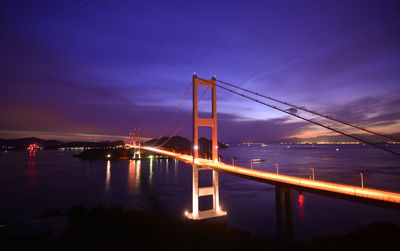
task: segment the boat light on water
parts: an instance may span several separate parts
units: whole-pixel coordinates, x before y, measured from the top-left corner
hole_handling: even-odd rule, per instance
[[[251,159],[252,162],[261,162],[265,161],[265,159],[257,158]]]

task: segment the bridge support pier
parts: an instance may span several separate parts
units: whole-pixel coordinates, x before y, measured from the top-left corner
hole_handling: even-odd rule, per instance
[[[278,238],[282,240],[291,241],[293,240],[293,230],[292,207],[292,190],[281,186],[276,186],[275,191],[276,204],[276,208],[277,230]]]
[[[213,180],[212,182],[212,186],[208,187],[199,187],[198,175],[200,171],[210,170],[207,168],[199,167],[193,164],[193,175],[192,194],[193,192],[192,201],[192,213],[186,213],[186,216],[191,219],[199,220],[204,219],[217,217],[226,215],[226,212],[222,211],[219,204],[219,192],[218,175],[218,171],[212,171],[212,176]],[[213,196],[213,208],[209,210],[199,211],[199,197],[203,196]]]
[[[200,167],[195,164],[198,157],[199,146],[198,141],[198,127],[202,126],[205,127],[211,127],[212,131],[212,159],[215,163],[219,161],[218,150],[217,123],[216,94],[216,78],[214,77],[210,80],[199,79],[194,73],[193,78],[193,186],[192,209],[192,213],[186,213],[186,216],[191,219],[204,219],[227,215],[226,212],[222,211],[219,204],[219,191],[218,172],[213,170],[212,171],[212,187],[199,187],[198,182],[198,173],[202,170],[209,170],[208,168]],[[212,92],[212,118],[198,118],[198,86],[205,86],[211,88]],[[209,196],[213,196],[213,208],[209,210],[199,211],[199,197],[204,196]]]
[[[137,146],[139,146],[134,148],[134,154],[133,158],[136,159],[141,159],[141,152],[140,148],[141,144],[140,139],[140,135],[141,129],[134,129],[134,133],[130,133],[130,143],[135,145]]]
[[[134,159],[141,159],[140,150],[139,148],[135,148],[134,151]]]

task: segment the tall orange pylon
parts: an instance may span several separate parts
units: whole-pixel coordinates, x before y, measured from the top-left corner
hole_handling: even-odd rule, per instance
[[[219,193],[218,172],[213,170],[212,173],[212,187],[198,187],[198,172],[202,170],[208,170],[208,168],[200,167],[196,166],[195,163],[198,156],[199,147],[198,140],[198,127],[212,127],[212,158],[214,162],[218,162],[218,147],[217,124],[216,88],[216,78],[212,77],[211,81],[198,78],[195,73],[193,76],[193,190],[192,213],[187,214],[188,218],[195,219],[203,219],[226,215],[226,213],[221,210],[219,203]],[[212,92],[212,118],[198,118],[198,86],[205,86],[211,88]],[[209,196],[213,195],[213,208],[209,210],[199,211],[199,197],[204,196]]]

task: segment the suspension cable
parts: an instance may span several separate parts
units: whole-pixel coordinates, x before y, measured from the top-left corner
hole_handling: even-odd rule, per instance
[[[161,134],[157,139],[151,146],[152,147],[162,138],[166,131],[169,127],[174,119],[177,113],[181,106],[189,91],[191,89],[192,83],[190,83],[185,93],[173,115],[169,121],[167,125],[164,129]]]
[[[324,115],[320,113],[315,112],[302,107],[297,106],[271,97],[266,96],[250,90],[242,88],[236,85],[232,84],[220,80],[216,80],[221,83],[241,90],[261,97],[292,107],[321,117],[352,127],[384,138],[398,142],[400,142],[400,139],[399,139],[385,135],[381,133],[367,129],[363,127],[362,127],[339,120],[330,116]]]
[[[283,109],[266,103],[257,99],[248,96],[230,89],[217,84],[215,84],[215,86],[216,86],[227,91],[243,97],[245,98],[261,104],[290,115],[299,118],[303,120],[319,126],[323,127],[327,129],[338,133],[349,137],[364,143],[375,147],[393,154],[400,156],[400,153],[395,152],[391,150],[378,145],[360,138],[338,130],[309,119],[303,117],[292,113]],[[202,80],[210,83],[214,85],[214,84],[213,82],[203,79]]]
[[[193,111],[189,113],[184,120],[171,135],[167,140],[157,147],[159,147],[159,148],[166,144],[167,142],[171,140],[182,127],[190,116],[193,114]],[[198,103],[200,103],[200,102],[206,93],[209,88],[208,86],[202,94],[200,98]]]

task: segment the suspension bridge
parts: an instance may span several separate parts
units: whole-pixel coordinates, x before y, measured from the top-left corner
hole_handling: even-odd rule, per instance
[[[270,184],[275,185],[276,197],[276,205],[278,220],[284,221],[290,224],[291,220],[291,193],[292,189],[373,205],[400,210],[400,193],[395,192],[355,186],[305,178],[252,169],[224,163],[219,159],[218,150],[217,109],[217,100],[216,91],[217,87],[255,102],[303,120],[349,137],[394,155],[400,156],[400,154],[383,146],[345,132],[341,130],[276,106],[243,93],[244,92],[300,110],[349,127],[399,143],[399,139],[325,115],[273,98],[240,87],[217,79],[213,76],[210,80],[200,78],[194,73],[192,82],[168,124],[157,140],[150,146],[142,146],[136,143],[128,142],[126,146],[134,149],[136,155],[140,155],[141,149],[171,157],[188,164],[192,166],[193,171],[192,180],[192,212],[185,212],[186,216],[191,219],[204,219],[226,215],[219,205],[219,184],[218,173],[220,172]],[[194,154],[187,154],[174,152],[163,147],[181,128],[191,115],[193,120],[193,148],[190,152]],[[177,128],[168,139],[159,145],[155,146],[171,124],[189,91],[190,86],[193,90],[193,110]],[[211,159],[199,158],[198,127],[210,127],[212,131]],[[200,118],[198,111],[198,105],[208,89],[211,89],[212,114],[211,118]],[[212,170],[212,186],[206,187],[199,187],[198,174],[204,170]],[[213,196],[213,206],[210,210],[199,211],[199,198],[203,196]],[[198,99],[198,86],[203,86],[207,88]]]

